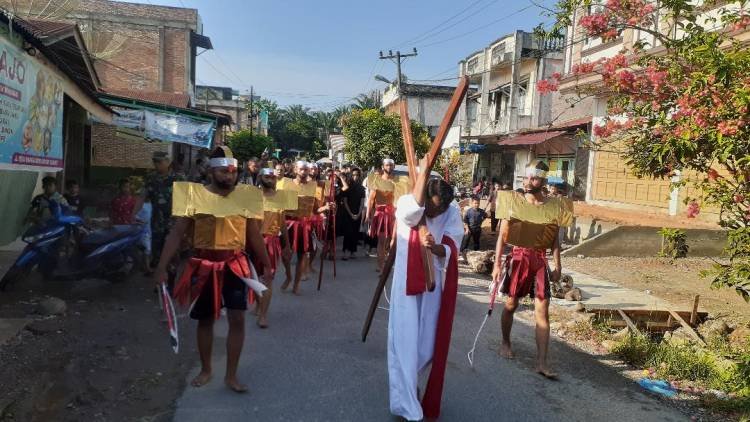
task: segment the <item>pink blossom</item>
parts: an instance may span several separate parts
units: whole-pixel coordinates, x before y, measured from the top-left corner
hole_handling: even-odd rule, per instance
[[[691,200],[688,205],[686,211],[687,217],[690,218],[695,218],[700,212],[700,205],[695,200]]]

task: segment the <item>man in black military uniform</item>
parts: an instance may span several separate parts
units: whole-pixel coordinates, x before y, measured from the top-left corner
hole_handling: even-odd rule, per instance
[[[145,198],[151,202],[153,211],[151,224],[152,234],[152,262],[157,263],[161,254],[164,243],[171,227],[172,186],[175,181],[184,181],[183,177],[174,173],[170,167],[170,160],[167,152],[162,151],[158,151],[153,154],[153,164],[155,169],[154,173],[148,176],[145,182]]]

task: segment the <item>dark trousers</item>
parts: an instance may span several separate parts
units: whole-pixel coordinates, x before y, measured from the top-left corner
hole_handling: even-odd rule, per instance
[[[499,222],[499,219],[496,218],[496,214],[495,211],[492,211],[490,215],[491,230],[492,232],[496,232],[497,226]]]
[[[344,224],[343,231],[343,251],[348,251],[352,253],[356,253],[360,234],[359,230],[361,222],[361,219],[354,220],[347,214],[343,216],[342,220]]]
[[[481,228],[470,228],[469,233],[464,235],[461,247],[461,251],[467,250],[469,246],[469,242],[472,241],[473,250],[478,251],[480,247]]]

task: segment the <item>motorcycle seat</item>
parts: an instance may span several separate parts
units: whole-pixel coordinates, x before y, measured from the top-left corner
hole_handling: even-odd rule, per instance
[[[86,248],[97,246],[124,238],[136,235],[140,233],[142,229],[140,225],[116,225],[109,228],[95,231],[85,236],[82,240],[82,245]]]

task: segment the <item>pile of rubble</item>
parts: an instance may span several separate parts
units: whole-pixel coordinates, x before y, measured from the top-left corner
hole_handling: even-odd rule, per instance
[[[466,252],[465,257],[467,263],[473,272],[480,274],[488,275],[492,273],[495,258],[495,254],[493,250],[485,251],[472,251]],[[553,297],[570,301],[581,301],[582,297],[581,290],[577,288],[573,287],[573,277],[565,273],[560,280],[551,284],[551,292]]]

